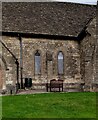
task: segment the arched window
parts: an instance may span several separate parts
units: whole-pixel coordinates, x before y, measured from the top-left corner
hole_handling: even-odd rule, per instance
[[[62,52],[60,51],[58,54],[58,74],[64,74],[64,57]]]
[[[35,54],[35,74],[40,74],[41,72],[41,57],[39,51],[37,50]]]

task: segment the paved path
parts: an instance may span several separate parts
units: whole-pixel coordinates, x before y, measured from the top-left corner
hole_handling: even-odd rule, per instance
[[[22,89],[18,91],[17,94],[11,94],[13,95],[18,95],[31,94],[35,94],[46,93],[50,93],[45,90],[47,89],[43,89],[37,90],[39,89],[34,90],[33,88],[33,90],[29,89],[24,89],[26,90]],[[67,92],[79,92],[75,89],[65,89],[62,91],[66,93]],[[0,96],[5,96],[10,95],[10,94],[0,94]]]
[[[17,94],[19,95],[22,94],[30,94],[43,93],[49,93],[44,90],[20,90],[20,92],[19,90]]]

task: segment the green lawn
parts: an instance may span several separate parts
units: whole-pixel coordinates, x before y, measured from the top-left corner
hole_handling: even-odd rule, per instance
[[[5,118],[96,118],[96,93],[85,92],[83,93],[49,93],[41,94],[23,95],[7,96],[3,96],[2,98],[3,108],[2,114],[4,119]]]

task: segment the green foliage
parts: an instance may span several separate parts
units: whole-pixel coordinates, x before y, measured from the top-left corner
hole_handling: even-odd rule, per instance
[[[3,116],[3,118],[96,118],[96,93],[85,92],[83,93],[49,93],[41,94],[23,95],[7,96],[3,96],[2,98],[3,108],[2,112]]]

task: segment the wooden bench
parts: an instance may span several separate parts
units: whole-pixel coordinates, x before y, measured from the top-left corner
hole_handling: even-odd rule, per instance
[[[47,93],[49,88],[50,88],[50,92],[52,92],[53,88],[55,91],[55,88],[59,88],[59,92],[62,91],[63,91],[63,80],[57,80],[54,79],[50,80],[50,83],[46,83],[46,87]]]

